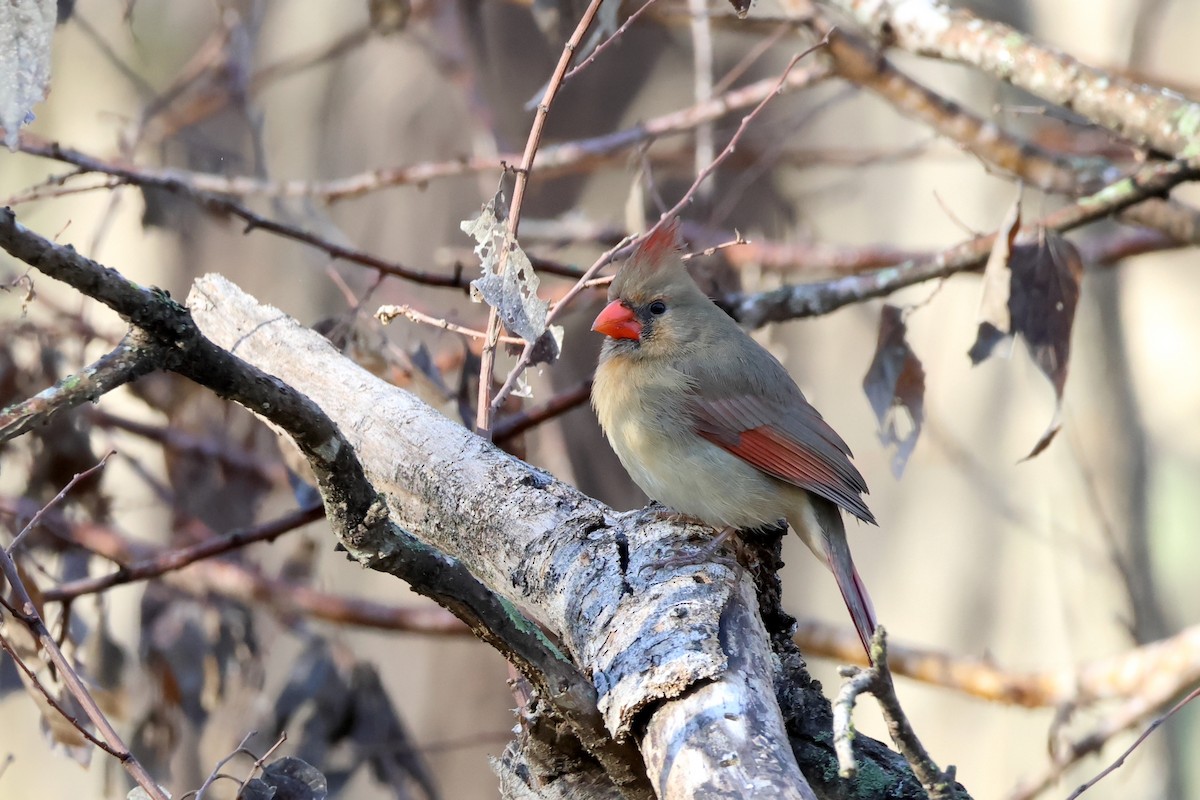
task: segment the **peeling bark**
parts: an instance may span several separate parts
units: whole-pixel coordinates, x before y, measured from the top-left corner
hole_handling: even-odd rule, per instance
[[[814,798],[797,766],[773,692],[772,658],[748,574],[717,561],[663,568],[662,558],[695,549],[712,535],[707,529],[622,515],[502,451],[434,411],[412,395],[380,381],[338,353],[325,339],[273,308],[262,306],[221,277],[207,276],[198,281],[187,303],[205,335],[252,365],[301,390],[333,419],[356,451],[372,484],[383,494],[395,522],[468,567],[484,584],[550,629],[595,685],[607,728],[618,741],[640,736],[650,780],[661,797],[692,797],[712,790],[737,796]],[[388,561],[390,553],[356,548],[352,537],[347,547],[367,567]]]

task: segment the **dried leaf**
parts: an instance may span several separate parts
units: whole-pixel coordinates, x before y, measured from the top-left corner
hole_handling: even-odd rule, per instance
[[[235,601],[217,598],[197,599],[171,587],[151,581],[143,594],[141,606],[141,656],[150,676],[157,681],[163,706],[179,708],[194,725],[202,725],[206,720],[211,706],[223,699],[233,673],[258,669],[258,645],[249,608]]]
[[[527,256],[516,241],[510,238],[503,222],[498,216],[496,208],[504,203],[502,194],[498,193],[482,209],[479,217],[461,222],[461,229],[476,240],[475,252],[481,260],[483,276],[471,282],[473,300],[483,301],[496,308],[505,327],[517,336],[535,344],[535,352],[541,360],[532,360],[531,364],[554,361],[560,352],[563,334],[562,326],[547,326],[548,302],[539,298],[537,293],[540,282]]]
[[[79,702],[65,687],[51,689],[59,706],[72,716],[70,720],[48,703],[41,692],[30,688],[30,695],[41,713],[40,728],[48,743],[56,750],[66,755],[78,763],[86,766],[90,761],[95,748],[85,736],[80,725],[92,732],[92,726],[87,721],[87,716]],[[40,682],[49,689],[56,681],[44,670]]]
[[[269,764],[264,768],[261,777],[250,780],[238,795],[238,800],[325,800],[329,795],[325,777],[319,770],[301,759],[293,757],[283,757]]]
[[[863,388],[879,422],[879,437],[885,446],[895,446],[891,464],[894,476],[900,478],[919,436],[924,416],[925,373],[921,363],[906,340],[906,326],[900,308],[885,304],[881,315],[877,347],[872,363],[864,377]]]
[[[351,676],[351,687],[353,700],[352,723],[350,737],[358,750],[358,755],[369,762],[378,781],[393,788],[398,796],[410,796],[407,785],[410,780],[419,787],[424,797],[430,800],[439,797],[432,775],[382,684],[377,670],[370,664],[359,662],[354,666]],[[391,744],[388,748],[377,747],[382,740]]]
[[[369,766],[378,781],[393,788],[397,797],[411,797],[410,785],[419,789],[425,798],[437,798],[437,792],[429,771],[410,741],[407,731],[385,690],[374,667],[363,662],[348,662],[349,653],[335,649],[324,639],[315,638],[297,661],[273,709],[276,734],[301,716],[305,717],[300,733],[292,738],[298,758],[325,768],[325,781],[330,794],[337,796],[363,766]],[[388,748],[379,748],[379,742],[389,742]]]
[[[5,143],[11,151],[17,148],[20,127],[32,120],[32,108],[44,99],[49,85],[51,62],[51,45],[57,13],[57,0],[7,0],[0,4],[0,124],[5,130]]]
[[[1083,271],[1082,261],[1077,249],[1065,238],[1053,231],[1042,231],[1036,241],[1013,240],[1009,228],[1004,238],[1011,240],[1004,248],[1009,282],[1006,304],[1009,326],[1003,329],[986,321],[980,323],[979,335],[970,352],[973,363],[978,363],[993,353],[996,343],[1017,335],[1024,341],[1030,356],[1054,387],[1056,398],[1054,415],[1046,430],[1025,459],[1038,455],[1051,443],[1061,426],[1061,407],[1069,363],[1070,339]]]
[[[1021,222],[1020,197],[1019,193],[999,230],[985,268],[980,305],[980,323],[976,341],[969,352],[973,364],[977,364],[989,357],[999,343],[1006,340],[1012,332],[1011,315],[1009,308],[1011,289],[1011,275],[1010,258]]]
[[[1010,303],[1014,333],[1019,334],[1025,343],[1031,357],[1055,388],[1056,404],[1054,415],[1047,429],[1026,458],[1033,458],[1048,446],[1061,426],[1061,407],[1069,365],[1070,341],[1083,271],[1082,259],[1075,246],[1056,232],[1045,231],[1036,243],[1018,245],[1012,258],[1013,288]]]

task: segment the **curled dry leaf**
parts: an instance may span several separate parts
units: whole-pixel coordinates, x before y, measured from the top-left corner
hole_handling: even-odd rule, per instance
[[[563,330],[561,326],[547,326],[548,302],[539,298],[537,293],[540,282],[527,256],[516,241],[510,237],[496,210],[503,202],[502,194],[498,193],[482,209],[479,217],[461,222],[461,229],[476,240],[475,253],[480,257],[483,276],[471,282],[472,296],[477,302],[481,300],[496,308],[505,327],[514,334],[534,344],[536,358],[531,364],[551,362],[557,358],[561,348]]]
[[[906,339],[907,332],[901,309],[889,304],[884,306],[881,316],[876,353],[863,381],[863,388],[879,422],[879,437],[886,446],[895,446],[891,462],[894,477],[900,477],[919,437],[924,417],[925,372],[921,363]]]
[[[310,764],[299,758],[293,757],[283,757],[264,766],[261,777],[253,778],[244,786],[238,796],[238,800],[324,800],[330,795],[325,776]]]
[[[1001,226],[985,267],[980,306],[980,322],[976,340],[969,353],[973,364],[977,364],[991,355],[995,348],[1000,342],[1008,340],[1012,331],[1011,314],[1009,307],[1012,283],[1010,261],[1021,221],[1020,194],[1018,193]]]
[[[1024,342],[1031,357],[1054,387],[1056,398],[1055,410],[1051,422],[1025,459],[1038,455],[1051,443],[1061,426],[1061,408],[1069,361],[1070,339],[1083,271],[1082,259],[1074,245],[1054,231],[1041,231],[1034,241],[1016,237],[1020,207],[1014,206],[999,237],[985,271],[985,285],[978,336],[968,355],[975,365],[992,355],[999,344],[1018,334]],[[998,309],[1002,295],[1004,311]]]

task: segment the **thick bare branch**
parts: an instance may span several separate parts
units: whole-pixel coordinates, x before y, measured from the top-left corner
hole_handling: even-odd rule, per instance
[[[869,299],[884,297],[902,288],[945,277],[981,266],[993,248],[995,233],[961,243],[929,257],[912,260],[891,267],[823,282],[789,286],[765,293],[731,295],[721,299],[722,305],[745,326],[755,328],[771,322],[829,313],[843,306]],[[1034,232],[1041,230],[1066,231],[1107,216],[1200,175],[1200,156],[1189,159],[1153,163],[1089,196],[1047,215],[1025,229]]]
[[[286,382],[304,386],[307,395],[347,424],[347,435],[401,524],[419,530],[428,543],[460,560],[510,602],[535,611],[595,681],[607,728],[619,740],[631,735],[645,714],[647,729],[681,732],[670,740],[673,758],[657,748],[660,736],[643,742],[643,753],[654,783],[676,797],[695,779],[677,765],[705,763],[719,770],[707,776],[730,786],[771,785],[780,787],[780,796],[799,796],[804,782],[790,753],[778,705],[761,694],[773,678],[753,672],[770,667],[771,659],[765,636],[754,636],[753,591],[725,565],[686,566],[673,570],[654,569],[664,553],[688,550],[687,536],[706,531],[659,522],[643,526],[637,516],[620,515],[514,458],[438,414],[411,395],[378,380],[338,354],[325,340],[269,307],[262,307],[221,278],[209,276],[198,282],[188,303],[207,333]],[[715,741],[738,746],[724,762],[710,750]],[[698,705],[708,710],[703,732],[690,727]],[[737,665],[730,664],[733,646],[721,644],[731,635],[739,637]],[[737,632],[727,630],[728,618],[747,614]],[[765,745],[776,754],[768,763],[760,757]]]
[[[18,224],[11,210],[0,211],[0,247],[39,270],[108,305],[162,345],[163,361],[154,366],[175,371],[226,398],[234,400],[285,430],[305,454],[321,488],[327,516],[345,547],[366,565],[404,578],[414,589],[437,600],[465,620],[475,633],[519,665],[565,718],[589,752],[601,762],[616,783],[636,797],[649,794],[632,748],[608,737],[596,709],[596,690],[520,612],[491,592],[458,562],[427,546],[393,522],[357,456],[337,425],[308,397],[212,343],[197,328],[188,311],[157,289],[146,289],[77,253],[73,248],[57,245]],[[204,305],[202,296],[193,298],[193,305]],[[332,353],[329,342],[312,333]]]
[[[885,42],[917,54],[972,65],[996,77],[1079,114],[1137,144],[1181,158],[1190,158],[1200,151],[1200,105],[1186,97],[1132,81],[1086,65],[1002,23],[977,18],[965,10],[952,9],[937,0],[821,0],[844,11]]]

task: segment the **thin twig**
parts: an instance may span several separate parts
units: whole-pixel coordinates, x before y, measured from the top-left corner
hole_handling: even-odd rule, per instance
[[[182,569],[191,564],[259,542],[270,541],[284,534],[324,517],[324,506],[317,504],[290,512],[274,520],[251,527],[232,531],[225,535],[214,537],[185,548],[158,553],[120,568],[109,574],[83,578],[45,590],[42,595],[47,602],[68,601],[84,595],[98,593],[116,586],[149,579]]]
[[[200,787],[193,792],[185,793],[180,800],[185,800],[194,794],[195,800],[202,800],[203,794],[216,780],[220,774],[220,770],[239,755],[245,754],[252,755],[246,749],[249,740],[256,735],[258,731],[252,731],[246,734],[237,747],[231,752],[218,761]]]
[[[865,692],[874,695],[879,703],[891,738],[932,800],[952,800],[958,796],[954,766],[943,772],[939,769],[917,737],[898,700],[888,665],[886,630],[878,625],[871,639],[871,668],[845,667],[839,672],[848,679],[839,692],[834,704],[834,735],[840,773],[844,778],[853,778],[857,770],[852,745],[856,734],[853,726],[852,711],[857,697]]]
[[[76,473],[64,487],[50,501],[40,508],[30,520],[15,537],[7,549],[7,553],[11,557],[25,537],[40,523],[44,515],[65,498],[68,493],[80,482],[96,473],[104,467],[111,456],[115,454],[116,450],[111,450],[102,457],[98,463],[80,473]]]
[[[749,244],[749,241],[744,238],[740,232],[735,230],[735,238],[731,240],[706,248],[700,251],[683,254],[680,258],[685,262],[698,257],[705,257],[713,255],[719,251],[733,247]]]
[[[267,759],[271,757],[288,739],[286,731],[281,731],[275,742],[260,756],[256,758],[251,768],[246,777],[242,782],[239,792],[239,797],[245,789],[247,785],[253,778],[256,772],[262,770],[265,765]]]
[[[114,175],[133,185],[155,187],[188,197],[207,210],[239,218],[246,222],[245,233],[261,229],[320,250],[332,258],[362,265],[383,273],[425,285],[465,290],[470,284],[459,269],[449,275],[418,270],[384,259],[364,250],[344,245],[294,225],[269,218],[257,213],[228,196],[237,192],[219,189],[221,182],[228,184],[242,180],[262,186],[262,181],[251,178],[240,179],[209,175],[203,186],[195,184],[196,175],[173,169],[155,169],[111,162],[22,133],[21,152],[75,165],[86,171]]]
[[[21,657],[12,643],[0,632],[0,648],[9,654],[17,668],[21,671],[32,686],[39,692],[49,705],[74,727],[85,739],[114,758],[121,758],[120,752],[88,730],[76,717],[71,714],[40,680],[35,672]]]
[[[617,42],[631,25],[657,1],[655,0],[647,0],[642,5],[629,15],[623,23],[608,37],[597,45],[588,56],[573,67],[563,76],[563,84],[573,78],[576,74],[589,66],[605,50]]]
[[[1159,727],[1181,709],[1200,695],[1200,687],[1197,687],[1164,714],[1154,720],[1119,757],[1094,777],[1079,787],[1067,797],[1067,800],[1075,800],[1081,795],[1105,777],[1123,765],[1132,752],[1138,747]]]
[[[991,251],[995,238],[993,233],[954,245],[930,256],[917,258],[867,273],[814,283],[786,286],[769,292],[727,295],[719,302],[743,325],[753,329],[772,322],[830,313],[848,304],[884,297],[900,289],[982,266]],[[1023,231],[1053,230],[1063,232],[1103,218],[1200,176],[1200,155],[1187,159],[1151,162],[1130,176],[1119,180],[1090,195],[1050,213],[1028,226]]]
[[[826,38],[794,56],[786,66],[774,86],[742,120],[726,146],[708,166],[697,175],[688,191],[684,193],[683,197],[639,238],[650,237],[668,220],[674,217],[691,202],[698,188],[735,150],[746,130],[787,83],[789,75],[800,60],[827,44]],[[604,253],[583,275],[548,313],[547,324],[554,322],[574,298],[585,289],[598,272],[625,248],[622,242]],[[527,343],[519,359],[492,401],[493,413],[503,403],[529,365],[533,354],[533,347]]]
[[[585,403],[590,396],[592,381],[590,377],[575,386],[555,395],[539,405],[528,408],[520,412],[500,419],[496,422],[493,433],[495,442],[502,442]]]
[[[516,173],[513,192],[506,225],[506,241],[498,256],[496,271],[502,273],[509,255],[509,248],[517,246],[520,219],[526,188],[548,115],[576,49],[591,25],[604,0],[591,0],[581,19],[565,46],[536,112],[519,169]],[[482,350],[476,419],[476,434],[490,438],[493,413],[497,405],[492,402],[492,390],[495,354],[500,335],[500,322],[498,309],[494,306],[490,309],[485,342]],[[526,343],[525,351],[532,352],[532,343]]]
[[[1155,699],[1162,694],[1174,696],[1200,681],[1200,624],[1186,629],[1170,637],[1073,667],[1026,672],[1009,669],[986,657],[963,656],[889,642],[889,669],[896,675],[965,694],[993,703],[1016,705],[1028,708],[1050,708],[1068,705],[1083,707],[1106,701],[1145,697],[1152,691]],[[842,663],[865,663],[861,644],[851,630],[810,620],[799,620],[793,638],[799,649],[807,655],[829,658]]]
[[[9,583],[15,602],[11,608],[14,618],[26,626],[50,661],[58,671],[66,688],[79,703],[86,716],[99,732],[101,738],[115,751],[114,755],[138,785],[142,787],[152,800],[167,800],[167,796],[137,759],[133,755],[105,716],[71,664],[62,652],[43,621],[8,551],[0,548],[0,570]]]
[[[408,305],[386,305],[380,307],[375,313],[375,318],[379,320],[381,324],[387,325],[398,316],[402,316],[412,321],[464,335],[473,338],[484,339],[488,336],[486,332],[465,327],[441,318],[432,317],[419,311]],[[518,345],[527,344],[523,338],[503,335],[498,340],[507,344]]]

